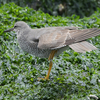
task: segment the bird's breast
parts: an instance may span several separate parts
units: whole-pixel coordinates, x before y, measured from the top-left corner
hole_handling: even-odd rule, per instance
[[[38,57],[44,58],[48,58],[51,51],[52,50],[46,50],[37,48],[38,43],[37,42],[33,43],[32,43],[27,40],[28,39],[23,36],[21,36],[17,38],[18,40],[18,42],[20,46],[23,51],[34,55]]]

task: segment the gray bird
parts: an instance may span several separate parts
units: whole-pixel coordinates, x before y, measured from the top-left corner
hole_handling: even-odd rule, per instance
[[[96,50],[97,48],[90,43],[86,41],[85,40],[92,37],[96,36],[100,34],[100,29],[95,28],[89,29],[79,29],[76,27],[51,27],[36,29],[31,29],[26,23],[22,21],[19,21],[15,23],[14,27],[3,32],[7,32],[14,31],[17,33],[17,39],[20,46],[22,50],[26,52],[34,55],[38,57],[44,58],[48,58],[49,61],[50,59],[49,69],[47,74],[45,78],[44,79],[48,80],[49,78],[50,73],[52,66],[52,60],[54,56],[57,56],[64,51],[69,47],[73,49],[74,51],[78,52],[83,53],[87,51]]]

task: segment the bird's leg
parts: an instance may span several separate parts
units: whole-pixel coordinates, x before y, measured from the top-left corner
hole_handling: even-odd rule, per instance
[[[50,60],[48,73],[47,74],[45,78],[47,81],[49,78],[49,77],[53,63],[52,64],[52,60],[54,56],[57,51],[58,50],[55,50],[51,51],[51,52],[49,56],[48,60]]]
[[[53,59],[53,58],[55,54],[56,52],[57,54],[57,50],[55,50],[51,51],[51,52],[48,59],[49,60]]]
[[[51,51],[51,52],[49,56],[48,60],[50,60],[48,73],[47,74],[45,78],[40,78],[38,79],[48,80],[49,78],[49,77],[53,63],[52,64],[52,60],[54,56],[57,51],[58,50],[55,50]]]
[[[52,60],[50,60],[48,73],[47,74],[45,78],[47,81],[49,79],[50,71],[51,73],[52,65],[53,65]]]

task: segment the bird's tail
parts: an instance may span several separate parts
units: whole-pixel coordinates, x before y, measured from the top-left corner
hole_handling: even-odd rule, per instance
[[[76,52],[85,53],[86,51],[90,51],[98,49],[90,43],[86,41],[81,41],[83,42],[75,43],[68,46],[71,48]]]

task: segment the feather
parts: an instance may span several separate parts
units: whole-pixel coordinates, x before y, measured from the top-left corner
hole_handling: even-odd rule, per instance
[[[87,50],[89,52],[90,51],[98,49],[90,43],[86,41],[81,41],[83,42],[75,43],[68,46],[71,48],[76,52],[85,53]]]

